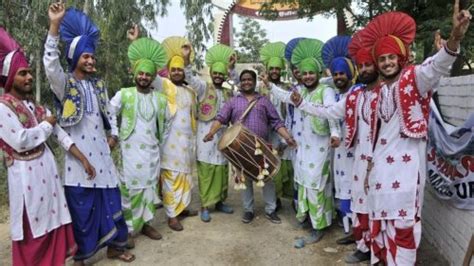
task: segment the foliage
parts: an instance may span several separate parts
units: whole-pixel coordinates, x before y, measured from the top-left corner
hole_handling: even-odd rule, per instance
[[[241,22],[240,22],[242,29],[240,32],[235,32],[235,36],[238,44],[238,48],[236,50],[238,54],[240,63],[250,63],[259,62],[259,51],[265,44],[269,42],[266,31],[261,26],[259,22],[253,19],[249,18],[243,18]]]

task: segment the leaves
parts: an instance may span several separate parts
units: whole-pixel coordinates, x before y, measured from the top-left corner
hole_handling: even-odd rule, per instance
[[[259,62],[260,58],[259,53],[260,49],[267,43],[269,42],[266,31],[263,29],[258,21],[248,18],[244,18],[241,22],[242,30],[239,32],[234,31],[235,35],[238,44],[237,53],[238,51],[239,62],[244,63],[250,63]]]

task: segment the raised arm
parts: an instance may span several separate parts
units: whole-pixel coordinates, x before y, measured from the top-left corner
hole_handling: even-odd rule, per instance
[[[415,70],[416,74],[416,81],[418,89],[422,95],[426,95],[439,81],[441,77],[449,75],[451,65],[453,64],[460,50],[460,43],[464,38],[469,26],[472,16],[468,10],[460,10],[459,4],[459,0],[455,0],[453,11],[452,24],[452,28],[450,36],[447,41],[445,46],[437,52],[434,56],[429,58],[421,65],[416,66]]]
[[[67,76],[61,66],[59,57],[60,53],[58,48],[59,40],[59,27],[63,18],[65,14],[65,10],[64,3],[58,2],[60,3],[54,3],[49,6],[48,13],[50,24],[48,35],[44,46],[45,50],[43,60],[46,75],[50,84],[52,90],[58,99],[62,100],[64,96]]]

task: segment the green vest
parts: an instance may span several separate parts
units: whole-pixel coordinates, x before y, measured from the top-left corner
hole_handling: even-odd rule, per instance
[[[317,116],[312,116],[311,119],[311,127],[314,133],[319,135],[326,136],[330,134],[329,123],[327,119],[323,119]],[[324,103],[324,91],[329,87],[325,86],[327,85],[319,84],[317,88],[313,91],[309,93],[309,97],[308,99],[311,103],[319,105],[323,105]],[[308,94],[307,88],[303,88],[301,95],[302,95],[305,99]]]
[[[121,95],[122,111],[121,109],[122,121],[120,131],[120,139],[125,140],[129,137],[134,130],[136,125],[137,113],[137,91],[136,87],[132,87],[128,88],[121,88]],[[158,106],[157,115],[157,138],[161,144],[163,140],[164,127],[166,111],[167,103],[167,99],[165,95],[155,90],[151,92],[156,97],[156,106]]]
[[[198,111],[198,119],[205,122],[213,120],[217,114],[218,110],[217,105],[218,100],[217,93],[217,89],[209,82],[207,85],[205,94],[203,100],[199,102]],[[229,89],[222,88],[223,96],[225,101],[229,100],[232,96],[232,91],[228,90]]]

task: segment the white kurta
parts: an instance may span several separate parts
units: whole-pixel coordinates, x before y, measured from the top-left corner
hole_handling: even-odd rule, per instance
[[[66,154],[65,159],[65,185],[68,186],[107,188],[117,187],[118,183],[118,175],[111,156],[111,152],[107,142],[107,137],[102,118],[100,112],[98,100],[92,82],[88,80],[81,80],[78,84],[77,88],[83,96],[88,95],[91,97],[83,97],[84,104],[85,108],[83,117],[79,123],[73,126],[64,129],[70,136],[76,145],[84,154],[95,169],[97,176],[93,180],[88,180],[88,175],[84,170],[80,162],[70,154]],[[45,45],[45,54],[43,60],[47,77],[51,85],[51,89],[58,99],[64,99],[67,77],[62,68],[59,61],[58,38],[48,35]],[[112,134],[117,135],[117,128],[112,128]],[[112,120],[112,116],[108,116],[109,121]]]
[[[201,162],[217,165],[227,165],[227,160],[218,149],[218,143],[226,128],[224,126],[219,130],[211,141],[207,142],[202,141],[209,131],[214,121],[202,121],[198,120],[197,139],[197,160]],[[185,69],[185,74],[186,80],[195,91],[199,102],[203,101],[206,93],[207,83],[194,76],[190,64]],[[216,107],[218,112],[225,102],[223,90],[216,89],[217,102]],[[229,74],[231,79],[236,83],[238,78],[236,73],[233,69]]]
[[[361,157],[365,158],[371,154],[372,150],[372,145],[370,141],[370,119],[362,120],[363,112],[364,97],[370,99],[375,96],[371,91],[367,91],[358,102],[357,110],[359,119],[357,122],[357,130],[354,148],[354,153],[355,159],[352,170],[351,189],[351,211],[358,213],[368,213],[367,200],[367,196],[364,190],[364,180],[367,168],[367,160],[360,160]],[[332,105],[316,106],[318,105],[307,105],[304,109],[313,114],[322,117],[335,120],[344,119],[346,114],[346,97]],[[272,93],[283,99],[289,100],[290,95],[291,94],[278,89],[272,89]],[[369,108],[370,106],[370,101],[365,101]]]
[[[34,238],[42,236],[63,225],[70,223],[71,219],[53,153],[47,146],[43,154],[38,158],[28,161],[14,160],[13,164],[8,169],[8,177],[11,236],[13,241],[19,241],[24,239],[23,230],[23,215],[25,206],[30,227]],[[24,128],[13,111],[4,104],[0,104],[0,137],[9,145],[18,152],[26,152],[44,143],[52,133],[64,149],[68,150],[73,143],[66,133],[57,125],[52,127],[48,122],[44,121],[29,129]],[[23,102],[34,114],[34,105]]]
[[[333,172],[334,176],[335,194],[335,198],[346,200],[351,199],[352,173],[353,166],[354,160],[354,148],[346,148],[343,142],[343,137],[341,143],[334,151]],[[340,120],[341,130],[341,136],[345,136],[346,132],[345,124],[344,119]],[[345,101],[345,99],[350,92],[350,90],[343,94],[339,94],[339,101]]]
[[[369,191],[368,202],[371,218],[376,220],[383,219],[389,220],[394,219],[412,219],[416,216],[421,217],[421,210],[426,173],[426,140],[422,139],[408,138],[401,133],[401,123],[400,119],[401,110],[397,109],[395,91],[398,90],[398,80],[390,85],[384,85],[381,90],[379,101],[378,117],[381,123],[374,151],[374,167],[369,178]],[[456,58],[450,55],[443,48],[432,57],[425,60],[424,64],[415,66],[415,81],[421,96],[425,96],[438,83],[440,78],[449,74],[449,70]],[[412,113],[411,116],[419,116],[423,114]]]
[[[142,189],[156,186],[160,168],[160,144],[157,135],[157,116],[159,107],[156,100],[156,96],[152,93],[145,94],[137,92],[136,117],[136,124],[134,129],[128,138],[120,143],[122,152],[123,170],[121,177],[121,181],[126,185],[128,189]],[[113,116],[118,116],[122,107],[122,91],[118,91],[110,101],[110,109]],[[168,121],[170,120],[168,109],[165,116],[165,129],[163,139],[167,138]]]
[[[186,88],[177,85],[177,96],[176,94],[177,110],[174,118],[170,125],[169,136],[165,142],[162,149],[162,157],[161,168],[169,170],[189,174],[193,173],[193,166],[196,159],[195,153],[196,137],[191,126],[191,108],[196,108],[193,105],[193,100],[194,94]]]
[[[314,133],[311,125],[313,115],[307,111],[312,109],[307,106],[314,106],[309,101],[311,94],[307,94],[302,104],[294,110],[292,134],[297,143],[297,148],[293,162],[295,177],[295,181],[299,184],[311,189],[324,190],[328,177],[322,175],[324,165],[330,158],[329,148],[330,140],[330,136],[322,136]],[[283,90],[272,84],[271,93],[283,101],[289,103],[291,93]],[[326,88],[323,97],[323,102],[328,105],[335,104],[335,92],[330,88]],[[339,129],[336,121],[329,120],[331,136],[340,137]],[[300,93],[302,88],[299,89]]]

